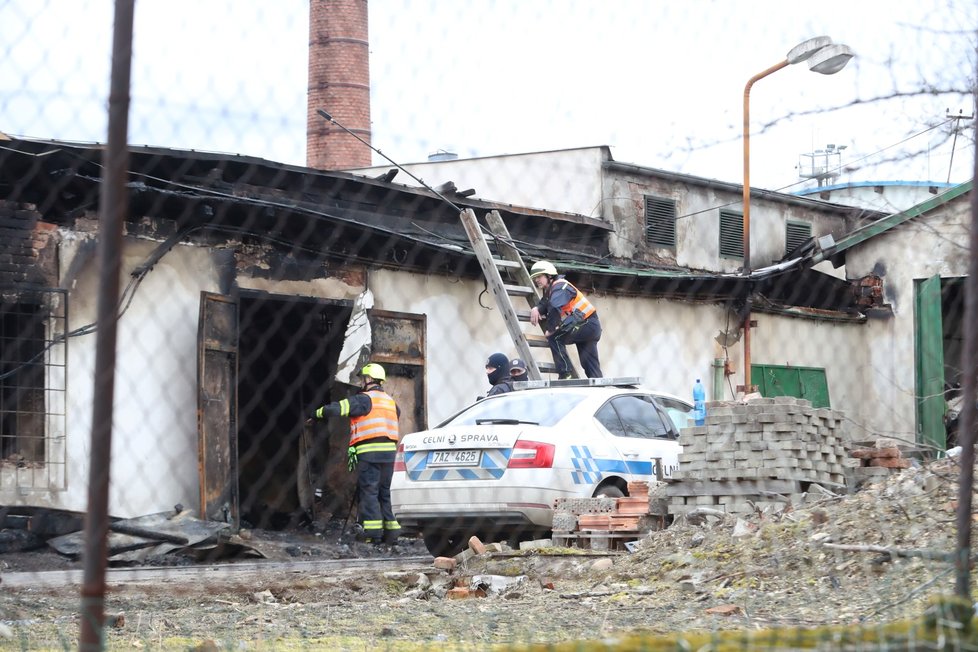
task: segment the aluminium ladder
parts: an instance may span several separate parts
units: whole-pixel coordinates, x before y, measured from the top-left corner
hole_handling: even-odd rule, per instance
[[[555,374],[556,368],[552,361],[537,361],[533,354],[533,348],[542,348],[549,352],[549,345],[544,334],[526,334],[519,322],[530,322],[530,309],[539,302],[541,295],[531,279],[511,236],[498,211],[490,211],[485,217],[488,228],[488,234],[484,231],[472,209],[465,209],[460,214],[461,220],[482,270],[520,358],[526,363],[528,379],[541,380],[544,373]],[[524,310],[517,310],[512,303],[512,297],[521,297],[526,301],[528,308]],[[573,364],[571,373],[574,378],[580,377]],[[540,328],[542,333],[545,327],[541,321]]]

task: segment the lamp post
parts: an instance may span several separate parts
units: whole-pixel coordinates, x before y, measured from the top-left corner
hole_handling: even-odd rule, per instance
[[[750,231],[749,138],[750,134],[749,103],[750,90],[755,82],[788,66],[806,61],[812,71],[828,75],[840,71],[855,54],[847,45],[833,43],[829,36],[821,36],[804,41],[790,50],[784,60],[750,78],[744,89],[743,112],[743,251],[744,260],[743,273],[748,281],[751,273],[750,256]],[[744,349],[744,384],[742,389],[745,394],[750,393],[753,389],[751,382],[750,334],[751,322],[750,297],[748,296],[745,308],[743,343]]]

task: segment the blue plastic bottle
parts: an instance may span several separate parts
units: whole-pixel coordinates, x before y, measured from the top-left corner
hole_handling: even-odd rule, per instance
[[[706,416],[705,399],[705,389],[698,377],[693,387],[694,415],[695,425],[700,426],[704,425]]]

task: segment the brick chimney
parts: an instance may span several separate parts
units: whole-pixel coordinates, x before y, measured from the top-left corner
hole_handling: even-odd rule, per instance
[[[329,170],[371,166],[371,149],[315,112],[322,108],[338,122],[370,143],[370,118],[368,22],[367,0],[310,0],[309,62],[307,120],[307,167]]]

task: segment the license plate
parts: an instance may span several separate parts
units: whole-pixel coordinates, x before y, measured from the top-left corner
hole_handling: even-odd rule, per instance
[[[481,451],[477,450],[439,450],[435,451],[431,451],[429,455],[428,466],[477,466],[481,458]]]

